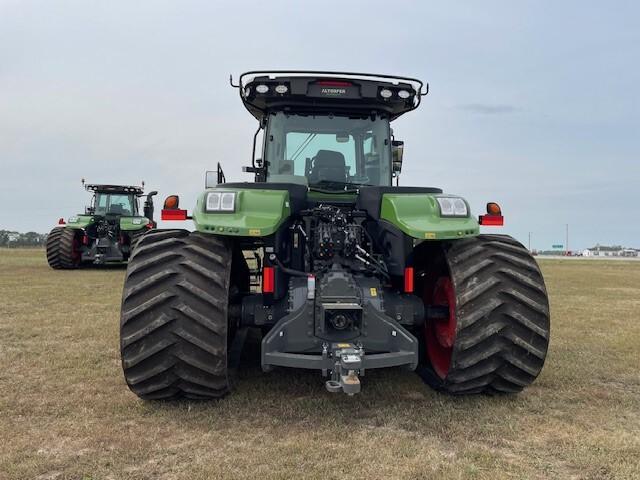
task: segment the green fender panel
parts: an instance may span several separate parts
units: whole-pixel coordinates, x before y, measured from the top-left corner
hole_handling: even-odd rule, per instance
[[[389,222],[411,237],[424,240],[446,240],[479,235],[479,225],[475,218],[471,217],[463,218],[444,218],[440,216],[438,205],[434,195],[426,194],[383,194],[381,206],[381,219]]]
[[[289,192],[282,190],[270,190],[226,188],[222,187],[214,189],[208,189],[198,197],[197,203],[192,215],[196,230],[202,232],[215,233],[220,235],[261,237],[273,234],[290,215]],[[235,213],[209,213],[204,211],[206,196],[210,191],[233,191],[237,192],[235,203]]]
[[[93,217],[89,215],[78,215],[70,217],[67,221],[67,227],[75,229],[82,229],[86,227],[93,222]]]
[[[150,222],[146,217],[120,217],[120,229],[123,231],[136,231],[146,227]]]
[[[123,231],[136,231],[145,228],[149,221],[146,217],[120,217],[120,229]],[[84,229],[94,221],[94,217],[90,215],[79,215],[70,217],[67,221],[66,227],[76,229]]]

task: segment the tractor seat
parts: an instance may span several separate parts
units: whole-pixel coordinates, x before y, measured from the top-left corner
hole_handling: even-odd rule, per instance
[[[113,214],[122,215],[126,212],[128,213],[122,205],[118,204],[114,204],[110,206],[110,211],[109,213]]]
[[[310,183],[317,183],[324,180],[329,181],[346,182],[346,167],[344,155],[340,152],[328,150],[319,150],[316,155],[313,162],[313,166],[309,177]]]

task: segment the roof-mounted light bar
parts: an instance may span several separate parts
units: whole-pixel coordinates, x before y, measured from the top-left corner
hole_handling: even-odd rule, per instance
[[[319,77],[321,82],[329,82],[333,79],[341,79],[342,83],[346,79],[389,82],[395,85],[402,83],[409,83],[415,91],[418,97],[424,96],[428,94],[429,88],[428,84],[425,85],[421,80],[415,78],[380,74],[375,74],[348,72],[322,71],[282,70],[275,70],[271,71],[252,71],[246,72],[240,75],[238,84],[234,84],[232,76],[230,76],[230,83],[233,87],[238,88],[243,87],[250,83],[257,77],[261,77],[265,76],[272,80],[276,80],[279,77]]]
[[[252,115],[262,122],[269,111],[280,109],[315,111],[349,111],[353,113],[359,109],[369,111],[380,110],[390,114],[392,120],[405,113],[415,109],[420,105],[421,97],[429,93],[428,85],[416,78],[386,75],[348,72],[320,71],[275,70],[273,71],[251,71],[241,74],[236,85],[230,76],[230,84],[239,90],[239,94],[244,105]]]
[[[112,185],[90,184],[84,184],[86,190],[94,192],[122,192],[139,194],[143,194],[143,188],[139,186],[132,186]]]

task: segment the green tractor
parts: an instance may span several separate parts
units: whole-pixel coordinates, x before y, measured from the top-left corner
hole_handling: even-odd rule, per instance
[[[82,183],[86,190],[93,193],[91,204],[85,209],[85,213],[70,217],[67,222],[61,217],[57,225],[52,229],[47,239],[46,252],[48,263],[53,269],[74,269],[86,264],[100,265],[128,260],[137,241],[150,229],[155,227],[153,197],[157,192],[153,191],[146,195],[142,216],[139,211],[138,200],[144,195],[142,186],[134,186],[86,184],[83,178]]]
[[[266,372],[282,367],[316,370],[323,376],[328,392],[359,393],[363,376],[368,369],[400,367],[417,372],[432,388],[452,394],[515,393],[532,383],[542,369],[549,343],[550,321],[547,295],[540,269],[526,248],[509,236],[480,234],[479,225],[498,226],[504,223],[499,205],[489,202],[485,216],[473,217],[467,200],[437,188],[397,186],[402,164],[403,142],[395,140],[389,123],[417,107],[426,92],[421,80],[380,75],[327,72],[245,72],[236,84],[245,107],[260,122],[253,144],[263,130],[262,156],[243,169],[256,177],[254,182],[226,183],[222,169],[206,173],[206,190],[200,195],[191,215],[179,207],[178,196],[167,197],[161,217],[167,220],[193,220],[196,230],[153,230],[142,238],[129,263],[124,286],[121,317],[121,357],[126,381],[132,392],[145,399],[206,399],[222,397],[231,390],[230,375],[249,328],[261,333],[261,368]]]

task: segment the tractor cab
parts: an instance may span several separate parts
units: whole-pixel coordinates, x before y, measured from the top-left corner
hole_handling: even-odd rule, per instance
[[[138,216],[138,197],[142,195],[143,191],[142,187],[132,186],[86,184],[85,189],[93,193],[91,204],[86,209],[87,214],[103,216]]]
[[[138,212],[138,206],[137,195],[126,192],[102,191],[96,191],[92,199],[91,206],[87,208],[94,214],[104,216],[110,215],[131,216],[136,216]]]
[[[148,194],[144,203],[142,215],[139,210],[139,198],[144,195],[143,186],[104,185],[96,184],[85,184],[85,189],[94,193],[90,205],[85,210],[87,215],[92,215],[104,217],[137,217],[141,216],[146,218],[153,223],[153,202],[152,197],[158,193],[154,191]]]
[[[363,74],[323,72],[249,72],[241,75],[238,86],[241,98],[246,108],[260,123],[260,128],[264,130],[261,160],[252,158],[252,165],[244,170],[255,173],[257,182],[304,184],[313,190],[352,191],[363,186],[391,186],[393,178],[400,173],[403,143],[393,139],[390,122],[405,113],[418,107],[422,94],[422,82],[416,79]]]

